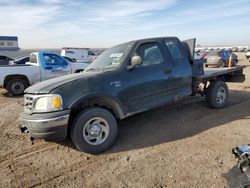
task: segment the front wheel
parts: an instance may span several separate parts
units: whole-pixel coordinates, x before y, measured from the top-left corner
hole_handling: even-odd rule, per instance
[[[93,154],[97,154],[106,151],[110,147],[111,147],[115,140],[117,135],[117,125],[115,117],[106,109],[100,108],[94,107],[96,108],[90,108],[82,112],[77,116],[72,125],[71,130],[71,138],[74,145],[81,151]]]
[[[213,108],[217,109],[225,107],[226,104],[228,100],[228,89],[227,85],[224,81],[220,80],[218,80],[213,82],[209,85],[209,86],[206,92],[206,99],[209,106]]]
[[[11,96],[19,96],[23,95],[24,91],[27,87],[28,86],[27,82],[23,79],[16,78],[14,79],[10,79],[12,80],[8,81],[6,88],[8,92]]]

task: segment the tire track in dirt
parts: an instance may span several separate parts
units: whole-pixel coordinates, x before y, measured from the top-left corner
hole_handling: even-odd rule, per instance
[[[81,159],[75,162],[66,168],[67,169],[63,168],[59,169],[56,174],[55,174],[50,178],[43,181],[36,182],[36,183],[29,186],[30,187],[35,187],[40,186],[44,184],[52,183],[52,181],[54,181],[60,178],[62,178],[62,179],[71,177],[78,173],[83,171],[87,169],[93,169],[96,164],[93,159],[95,158],[95,157],[88,163],[86,163],[86,160],[82,159],[81,161]],[[220,116],[220,115],[225,112],[218,113],[214,111],[214,112],[208,115],[210,119],[217,119],[214,117]],[[241,102],[237,104],[232,106],[227,109],[229,111],[235,108],[241,108],[241,107],[243,103]],[[201,122],[205,121],[207,120],[207,116],[199,118]],[[250,99],[247,100],[249,103]]]
[[[58,145],[51,145],[51,143],[47,143],[35,148],[30,148],[26,150],[23,153],[23,151],[14,155],[14,157],[12,154],[8,154],[2,157],[1,156],[0,163],[0,167],[4,166],[7,163],[11,161],[14,162],[12,161],[22,160],[24,158],[34,156],[34,154],[38,154],[38,153],[58,147]]]
[[[60,178],[64,179],[65,178],[69,178],[74,176],[74,174],[81,172],[87,170],[85,171],[89,173],[90,172],[86,169],[95,169],[96,162],[93,162],[95,157],[97,156],[93,156],[92,159],[93,160],[87,160],[83,158],[81,158],[65,168],[62,167],[62,168],[58,170],[56,174],[52,175],[52,177],[42,181],[40,181],[28,186],[29,187],[37,187],[43,185],[43,184],[52,183],[52,181],[54,181]]]

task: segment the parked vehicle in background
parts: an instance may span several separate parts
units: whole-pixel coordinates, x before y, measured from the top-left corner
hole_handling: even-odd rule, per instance
[[[14,59],[9,61],[9,65],[23,65],[27,63],[28,61],[29,63],[30,56],[27,56],[23,57],[18,57]]]
[[[25,90],[24,103],[24,111],[20,116],[22,123],[20,127],[21,131],[30,134],[33,138],[62,140],[70,136],[74,144],[79,150],[94,154],[100,153],[108,149],[115,141],[117,134],[117,119],[123,119],[129,116],[174,102],[188,96],[193,96],[197,94],[205,95],[209,106],[216,109],[223,108],[227,104],[229,91],[227,86],[226,81],[242,82],[246,79],[243,73],[243,67],[235,67],[219,69],[212,69],[204,70],[203,64],[204,60],[194,58],[195,39],[181,42],[177,37],[161,37],[132,41],[115,46],[106,50],[92,63],[87,67],[83,74],[77,74],[65,76],[42,82],[30,87]]]
[[[90,63],[94,61],[97,57],[98,55],[96,54],[88,48],[72,48],[64,47],[63,49],[62,47],[61,54],[62,56],[66,56],[72,59],[74,59],[78,62]]]
[[[232,50],[225,50],[229,57],[231,56],[231,61],[233,62],[231,62],[234,67],[238,62],[239,60],[238,61],[238,57],[234,52],[233,54]]]
[[[68,56],[61,56],[67,60],[67,61],[72,63],[73,62],[77,62],[76,59],[67,57]]]
[[[13,60],[13,59],[6,56],[0,55],[0,66],[3,65],[9,65],[9,61],[12,60]]]
[[[232,52],[236,52],[240,49],[238,47],[232,47]]]
[[[245,57],[246,55],[247,60],[248,59],[250,58],[250,49],[248,49],[248,52],[247,50]]]
[[[199,52],[201,59],[204,59],[207,53],[205,50],[201,50],[203,51],[200,51],[200,54]]]
[[[228,67],[229,65],[230,52],[226,50],[210,50],[206,55],[207,62],[205,64],[206,67]],[[231,66],[235,66],[237,64],[238,60],[237,61],[236,56],[233,55],[231,60]]]
[[[49,52],[35,52],[30,54],[30,61],[22,66],[4,66],[0,67],[0,87],[7,89],[8,93],[13,96],[17,96],[22,95],[25,89],[29,86],[42,81],[61,76],[73,73],[78,73],[84,70],[89,64],[87,63],[71,63],[65,60],[62,56]]]
[[[201,59],[200,53],[196,52],[194,54],[194,59]]]
[[[238,49],[238,52],[243,52],[247,49],[244,47],[242,47]]]

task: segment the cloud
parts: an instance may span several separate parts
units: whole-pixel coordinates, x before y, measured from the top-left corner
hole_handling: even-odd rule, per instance
[[[174,0],[164,0],[146,1],[128,0],[126,1],[108,1],[108,3],[98,5],[94,5],[93,9],[90,11],[94,14],[92,15],[99,18],[101,17],[112,18],[116,18],[131,16],[153,11],[153,12],[165,9],[171,6],[176,3],[175,2]]]
[[[20,3],[20,4],[14,6],[12,3],[9,3],[9,6],[1,6],[0,9],[0,18],[1,30],[7,33],[8,32],[12,32],[14,31],[19,32],[26,31],[39,28],[39,27],[43,27],[43,24],[50,22],[51,18],[53,18],[58,12],[60,8],[57,6],[50,6],[46,5],[34,6],[28,4],[24,4]]]
[[[0,35],[16,35],[21,37],[24,45],[30,47],[40,47],[54,45],[56,48],[62,45],[79,46],[83,43],[87,43],[90,45],[94,43],[99,45],[103,39],[111,41],[109,44],[114,44],[122,40],[133,39],[134,36],[141,38],[147,36],[162,34],[167,35],[170,30],[179,33],[180,27],[183,32],[188,32],[187,25],[191,25],[196,27],[198,31],[202,29],[198,26],[208,21],[218,23],[218,19],[230,19],[234,17],[249,17],[249,13],[250,7],[249,0],[240,0],[236,1],[230,0],[226,1],[218,0],[211,0],[207,2],[195,0],[194,1],[166,0],[147,0],[143,1],[133,0],[94,0],[90,1],[84,0],[76,0],[72,1],[64,0],[17,0],[13,1],[7,0],[0,0],[0,24],[1,26]]]

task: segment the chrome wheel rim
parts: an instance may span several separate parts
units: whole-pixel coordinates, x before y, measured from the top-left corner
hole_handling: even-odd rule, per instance
[[[226,97],[226,91],[224,87],[220,87],[217,92],[216,99],[217,103],[221,104],[225,101]]]
[[[22,93],[24,89],[24,86],[22,82],[14,82],[11,86],[11,90],[15,93]]]
[[[88,144],[95,145],[99,145],[103,143],[107,138],[109,134],[109,126],[106,120],[102,118],[98,117],[95,117],[91,119],[84,125],[83,132],[83,137]]]

